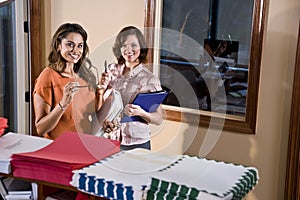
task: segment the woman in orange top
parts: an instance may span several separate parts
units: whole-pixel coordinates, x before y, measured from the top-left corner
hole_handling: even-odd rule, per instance
[[[35,117],[35,125],[38,134],[47,138],[55,139],[65,132],[70,131],[91,134],[93,124],[97,122],[95,112],[101,108],[103,90],[97,83],[98,81],[93,73],[84,65],[89,49],[87,42],[87,33],[79,24],[65,23],[60,26],[55,33],[52,39],[51,50],[48,58],[49,64],[41,73],[37,79],[33,94]]]

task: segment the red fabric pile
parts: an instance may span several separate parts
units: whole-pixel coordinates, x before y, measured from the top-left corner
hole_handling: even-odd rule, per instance
[[[79,169],[90,165],[114,154],[120,152],[120,141],[112,140],[87,134],[80,133],[66,132],[60,136],[51,143],[43,148],[33,152],[17,153],[12,155],[11,163],[13,171],[13,175],[18,177],[34,179],[35,180],[40,180],[63,185],[69,185],[73,175],[73,170]]]
[[[5,128],[8,128],[7,122],[9,121],[5,118],[0,117],[0,136],[2,136],[5,130]]]

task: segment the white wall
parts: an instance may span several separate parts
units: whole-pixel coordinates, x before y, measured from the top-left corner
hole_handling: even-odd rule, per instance
[[[250,192],[246,200],[282,200],[284,195],[285,173],[289,124],[291,98],[296,48],[300,15],[300,0],[269,0],[268,13],[263,48],[261,76],[259,94],[257,130],[255,135],[242,134],[224,131],[219,135],[215,132],[210,132],[219,138],[207,156],[207,158],[257,167],[259,171],[260,179],[258,184],[254,190]],[[131,24],[142,28],[144,19],[144,0],[112,0],[108,1],[90,0],[85,1],[77,0],[52,0],[45,3],[51,6],[44,12],[51,17],[45,21],[46,38],[50,38],[46,42],[47,52],[49,47],[51,35],[61,23],[69,21],[81,23],[89,32],[89,43],[93,54],[109,61],[113,59],[111,52],[111,40],[122,27]],[[195,127],[182,123],[166,121],[161,127],[155,127],[159,130],[153,139],[153,149],[159,149],[166,144],[170,144],[170,137],[174,139],[174,143],[164,149],[175,152],[185,150],[184,145],[189,146],[188,153],[192,155],[198,155],[204,137],[207,133],[207,129]],[[190,141],[195,136],[191,144],[184,144],[185,141]],[[97,64],[101,65],[104,60],[100,60]],[[98,49],[99,43],[103,48]],[[193,133],[197,135],[188,134]]]
[[[50,40],[55,31],[62,23],[69,22],[75,22],[80,24],[85,28],[88,33],[88,42],[90,49],[90,54],[92,58],[98,58],[96,59],[91,59],[95,62],[94,64],[99,67],[103,66],[105,58],[108,62],[108,63],[114,61],[114,57],[111,50],[116,35],[124,26],[133,25],[139,28],[143,29],[144,23],[144,1],[138,0],[132,0],[128,1],[120,0],[107,1],[91,0],[84,1],[78,0],[52,0],[47,2],[47,6],[46,11],[50,16],[45,27],[47,30],[46,47],[49,47],[51,40]],[[49,7],[51,8],[49,13]]]

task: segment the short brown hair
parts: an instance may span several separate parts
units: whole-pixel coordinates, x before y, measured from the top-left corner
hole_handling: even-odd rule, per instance
[[[127,26],[122,29],[117,36],[114,44],[112,50],[113,48],[113,52],[118,61],[118,64],[124,64],[125,62],[125,60],[121,54],[121,47],[129,35],[134,35],[137,37],[140,47],[140,54],[138,58],[141,63],[145,63],[147,60],[148,47],[145,40],[144,36],[141,31],[137,28],[133,26]]]

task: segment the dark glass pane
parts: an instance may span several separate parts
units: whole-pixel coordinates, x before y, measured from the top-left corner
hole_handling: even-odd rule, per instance
[[[15,4],[16,3],[12,2],[0,8],[0,67],[1,65],[0,71],[1,75],[0,80],[0,116],[7,118],[9,127],[6,131],[17,131],[17,99],[16,88],[16,53],[15,44],[16,40],[15,27]]]
[[[163,0],[162,23],[160,50],[160,79],[163,87],[171,92],[164,103],[170,105],[236,115],[245,116],[246,108],[246,101],[248,85],[248,70],[252,21],[252,13],[253,1],[242,2],[231,0],[187,0],[183,1],[177,0]]]

